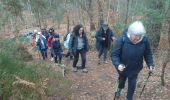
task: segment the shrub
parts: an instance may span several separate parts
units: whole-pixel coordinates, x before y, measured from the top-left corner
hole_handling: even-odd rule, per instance
[[[1,38],[0,44],[2,44],[0,50],[0,100],[5,100],[9,99],[16,100],[39,100],[45,97],[56,95],[61,98],[69,98],[70,96],[70,87],[71,81],[66,78],[63,78],[59,73],[57,74],[51,66],[52,65],[48,65],[45,63],[40,61],[38,62],[32,61],[32,57],[24,47],[23,45],[17,47],[15,43],[10,40],[2,40]],[[28,60],[32,62],[33,63],[27,63]]]

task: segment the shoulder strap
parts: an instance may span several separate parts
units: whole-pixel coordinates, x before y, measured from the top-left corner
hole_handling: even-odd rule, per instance
[[[125,35],[122,35],[122,48],[125,42]]]
[[[69,33],[67,33],[64,37],[64,40],[65,42]]]

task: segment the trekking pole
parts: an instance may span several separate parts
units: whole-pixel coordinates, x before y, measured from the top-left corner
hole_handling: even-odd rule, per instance
[[[116,100],[117,91],[119,91],[119,78],[116,83],[116,90],[115,92],[114,99],[112,100]]]
[[[144,80],[144,85],[141,92],[139,97],[141,97],[142,94],[144,90],[146,85],[148,82],[150,75],[151,77],[152,72],[150,70],[148,74],[148,75]]]

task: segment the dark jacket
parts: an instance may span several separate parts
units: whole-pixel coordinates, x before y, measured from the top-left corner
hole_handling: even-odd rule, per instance
[[[52,50],[53,49],[55,54],[63,52],[62,51],[62,47],[60,41],[52,41],[51,46]]]
[[[43,30],[42,33],[46,38],[47,41],[49,37],[49,33],[45,30]]]
[[[120,36],[116,42],[116,43],[112,50],[111,57],[112,62],[115,66],[117,70],[118,69],[118,65],[123,64],[124,64],[126,68],[125,69],[122,73],[123,75],[123,73],[129,75],[137,75],[143,67],[143,58],[145,59],[146,63],[149,66],[147,67],[151,66],[155,66],[153,64],[153,59],[152,54],[149,43],[147,37],[143,37],[143,38],[139,43],[135,44],[132,43],[129,39],[126,34],[122,34],[124,35]]]
[[[39,50],[47,49],[47,42],[45,38],[44,37],[40,37],[37,42],[37,47],[38,45]],[[41,42],[41,38],[44,44],[44,48],[43,49],[43,44]]]
[[[101,26],[98,31],[97,31],[95,36],[96,40],[96,47],[98,51],[101,47],[103,43],[102,44],[103,40],[102,39],[103,35],[102,35],[104,32],[104,30]],[[107,42],[106,43],[108,44],[106,44],[109,50],[109,48],[110,48],[113,35],[113,33],[111,29],[109,27],[108,30],[106,32],[107,38]]]
[[[70,37],[69,44],[69,51],[74,54],[75,53],[77,52],[78,40],[78,36],[75,36],[73,33]],[[89,49],[88,39],[87,39],[86,35],[83,35],[84,44],[84,48],[83,49],[87,52]]]

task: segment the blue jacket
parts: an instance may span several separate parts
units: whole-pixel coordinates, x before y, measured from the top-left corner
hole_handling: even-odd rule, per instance
[[[78,37],[73,34],[71,34],[69,42],[69,51],[74,54],[77,52],[78,41]],[[83,49],[87,52],[89,49],[88,39],[87,39],[86,35],[83,35],[84,43],[84,48]]]
[[[96,40],[96,47],[98,51],[102,45],[102,34],[104,31],[102,27],[100,27],[98,31],[97,31],[95,36]],[[108,27],[107,33],[106,33],[108,37],[108,48],[110,48],[113,35],[113,31],[109,28]]]
[[[139,43],[135,44],[132,43],[129,39],[126,34],[122,34],[124,35],[120,36],[116,42],[116,43],[112,50],[111,57],[112,62],[115,66],[118,71],[118,65],[123,64],[124,64],[126,68],[125,69],[121,74],[131,75],[129,76],[137,75],[143,67],[143,58],[145,59],[146,63],[149,66],[147,67],[151,66],[155,66],[153,64],[153,59],[152,54],[149,43],[147,37],[143,37],[143,38]],[[119,70],[118,72],[120,73]]]
[[[43,37],[39,37],[38,42],[37,40],[37,45],[39,49],[40,50],[47,49],[47,42],[45,38]],[[42,42],[41,41],[42,38]],[[41,43],[43,42],[43,44]]]
[[[52,50],[53,49],[55,54],[63,52],[62,51],[62,47],[60,41],[52,41],[51,46]]]

